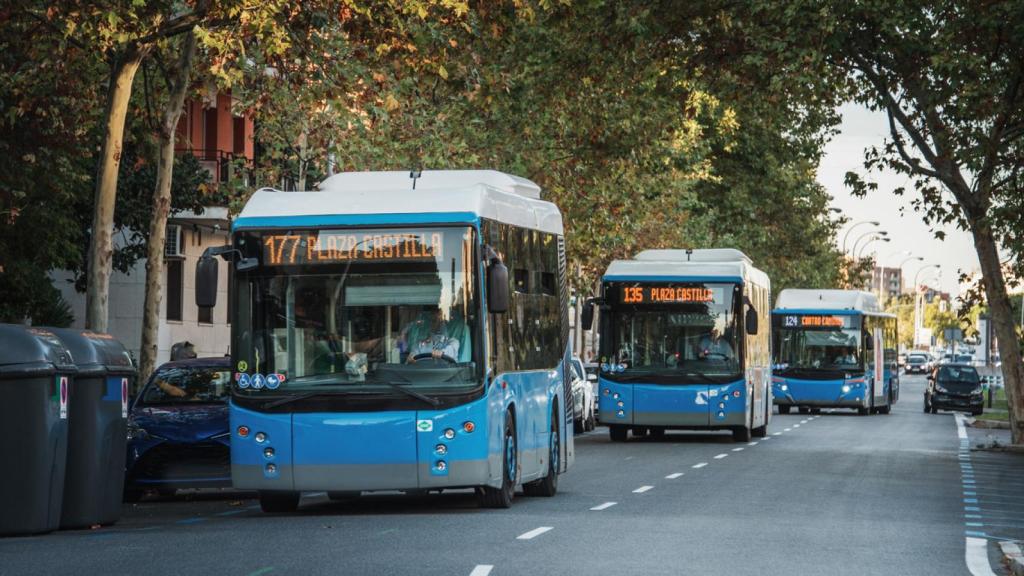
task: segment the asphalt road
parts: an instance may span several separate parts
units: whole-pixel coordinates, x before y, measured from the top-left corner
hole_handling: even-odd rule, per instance
[[[965,514],[962,443],[952,414],[928,415],[921,410],[922,377],[904,378],[903,397],[892,414],[859,417],[850,412],[773,416],[769,438],[748,444],[734,444],[726,434],[671,433],[663,439],[611,444],[604,428],[577,438],[576,465],[562,478],[555,498],[517,498],[511,510],[479,510],[471,493],[455,493],[415,498],[393,495],[365,496],[352,502],[334,503],[321,494],[305,497],[298,514],[283,516],[262,515],[255,500],[227,494],[127,504],[124,518],[115,527],[0,540],[0,574],[205,574],[232,575],[295,574],[496,575],[509,574],[691,574],[696,575],[781,574],[876,575],[911,574],[969,574],[965,559]],[[989,489],[996,490],[1000,479],[992,475]]]

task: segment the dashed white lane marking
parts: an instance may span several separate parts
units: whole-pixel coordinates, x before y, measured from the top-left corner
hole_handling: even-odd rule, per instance
[[[968,569],[973,576],[995,576],[988,561],[987,544],[987,539],[972,537],[966,537],[965,550],[965,559]]]
[[[645,485],[633,490],[633,493],[643,493],[648,491],[654,488],[654,486],[649,485]]]
[[[792,430],[792,428],[786,428],[785,427],[784,432],[788,432]]]
[[[676,479],[684,475],[685,474],[681,472],[677,472],[668,475],[664,478],[669,479]]]
[[[715,456],[714,455],[714,459],[720,459],[724,458],[728,456],[728,453],[723,453]]]
[[[800,424],[795,424],[791,427],[794,428],[799,428],[800,426]]]
[[[703,463],[699,463],[692,466],[692,468],[697,469],[703,468],[704,467],[708,465],[708,463],[706,462],[701,462]]]
[[[733,448],[732,451],[735,452],[743,451],[745,449],[742,447],[736,447],[738,448]]]
[[[635,457],[633,456],[629,456],[625,458],[626,461],[631,460]]]
[[[470,576],[488,576],[493,569],[493,565],[478,565],[471,571]]]
[[[771,435],[774,436],[779,436],[783,433],[781,432],[775,432]]]
[[[755,446],[759,443],[757,441],[753,441],[748,443],[748,446]]]
[[[599,505],[590,508],[590,510],[595,511],[599,511],[604,510],[613,506],[617,504],[616,502],[606,502]]]
[[[800,422],[800,424],[806,424],[809,420],[810,419],[805,419]]]
[[[517,537],[518,540],[529,540],[534,538],[553,529],[553,527],[543,527],[543,526],[534,529],[522,534]]]

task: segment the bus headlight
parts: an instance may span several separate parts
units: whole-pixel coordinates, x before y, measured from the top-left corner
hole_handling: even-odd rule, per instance
[[[849,393],[851,389],[849,385],[843,385],[841,389],[844,394],[847,393]]]
[[[781,384],[780,386],[780,390],[784,392],[787,391],[788,391],[788,385],[786,384]]]

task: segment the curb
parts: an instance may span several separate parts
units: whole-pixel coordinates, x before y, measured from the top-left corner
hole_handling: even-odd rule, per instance
[[[1014,576],[1024,576],[1024,556],[1017,542],[1007,541],[1002,541],[999,544],[1010,571]]]
[[[982,429],[1004,429],[1009,430],[1010,428],[1009,422],[994,420],[972,419],[968,424],[968,425],[975,428]]]

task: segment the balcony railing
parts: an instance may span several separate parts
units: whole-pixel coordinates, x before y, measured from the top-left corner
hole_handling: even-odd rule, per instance
[[[243,155],[220,150],[194,149],[183,148],[175,151],[180,154],[190,153],[197,158],[202,167],[208,171],[212,182],[221,183],[239,179],[244,186],[248,186],[252,177],[253,162]]]

